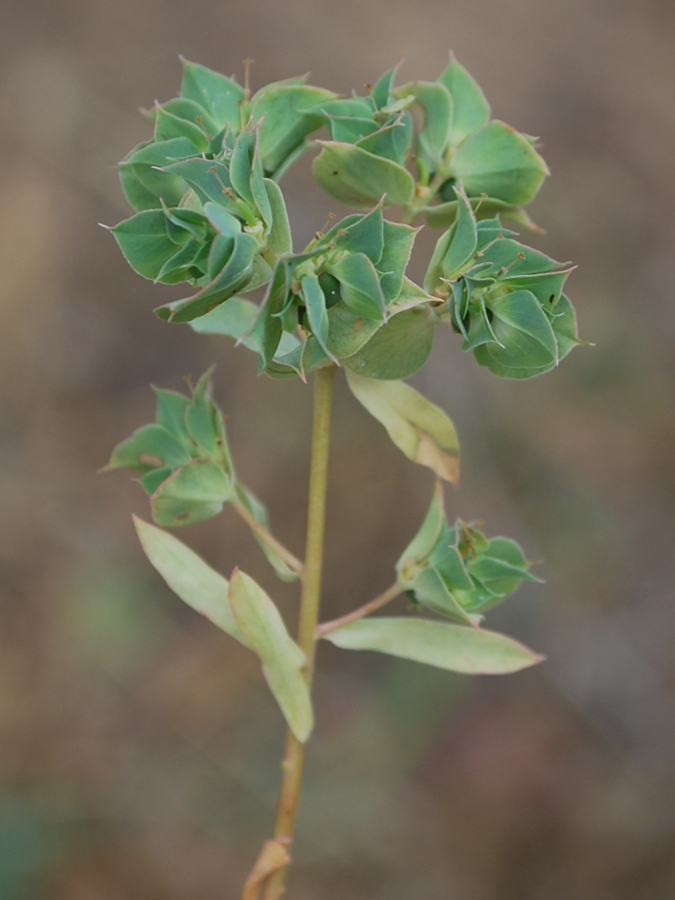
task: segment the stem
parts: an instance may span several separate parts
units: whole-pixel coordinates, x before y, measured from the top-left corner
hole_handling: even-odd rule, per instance
[[[428,186],[422,188],[418,185],[416,198],[409,204],[405,208],[401,220],[404,224],[412,224],[417,217],[429,204],[441,188],[448,176],[445,171],[440,171],[435,174]]]
[[[386,590],[372,600],[348,614],[337,619],[326,622],[319,625],[316,630],[316,638],[319,639],[332,632],[342,627],[367,616],[386,605],[401,594],[404,589],[400,584],[394,583]]]
[[[251,512],[238,500],[233,500],[232,506],[253,532],[289,566],[300,578],[304,578],[304,565],[294,554],[283,545],[269,532],[267,528],[255,519]]]
[[[319,613],[323,557],[327,477],[334,366],[316,370],[314,392],[314,416],[310,473],[305,568],[299,616],[298,643],[305,654],[307,662],[304,672],[305,681],[311,689],[313,679],[316,644],[315,634]],[[292,842],[301,788],[305,751],[305,746],[288,731],[285,755],[282,765],[283,775],[274,838],[279,843],[288,848]],[[268,878],[264,889],[263,900],[277,900],[283,894],[286,865]]]

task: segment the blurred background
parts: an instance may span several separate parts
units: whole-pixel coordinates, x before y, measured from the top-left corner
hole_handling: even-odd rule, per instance
[[[296,900],[664,900],[675,896],[675,459],[675,308],[673,304],[675,7],[669,0],[374,0],[355,2],[229,0],[3,0],[0,10],[0,565],[0,896],[5,900],[203,900],[234,899],[273,821],[284,727],[253,656],[180,604],[150,567],[136,542],[129,514],[149,515],[144,494],[124,473],[97,475],[113,445],[153,417],[151,383],[175,389],[216,362],[216,390],[242,477],[269,505],[274,529],[298,553],[302,552],[311,394],[305,385],[257,378],[249,351],[160,322],[150,310],[172,294],[135,276],[98,222],[112,224],[127,215],[114,164],[150,130],[136,109],[174,96],[181,82],[178,54],[241,78],[243,57],[253,58],[253,86],[311,70],[313,82],[337,91],[359,90],[405,56],[403,79],[436,79],[451,47],[484,87],[496,116],[541,139],[553,175],[531,209],[548,233],[534,241],[553,256],[580,264],[569,285],[584,337],[598,346],[577,349],[558,371],[529,383],[502,382],[479,368],[451,333],[439,332],[432,360],[413,382],[453,417],[463,444],[463,483],[448,495],[449,515],[484,520],[486,532],[517,537],[548,583],[525,587],[487,621],[549,655],[544,666],[506,678],[469,679],[381,656],[321,648],[316,695],[318,726],[310,755],[289,898]],[[335,408],[324,616],[333,618],[388,586],[393,562],[418,526],[431,494],[431,476],[406,461],[339,381]],[[293,622],[297,589],[276,584],[257,546],[228,511],[180,535],[226,574],[236,562],[260,579]],[[283,181],[299,247],[340,207],[311,183],[309,154]],[[435,235],[419,238],[412,274],[420,276]]]

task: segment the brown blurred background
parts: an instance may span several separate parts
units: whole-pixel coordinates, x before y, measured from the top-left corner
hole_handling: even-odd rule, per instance
[[[549,233],[536,242],[557,258],[580,263],[569,285],[584,337],[598,346],[576,350],[558,371],[529,383],[507,383],[482,371],[449,332],[439,334],[431,362],[413,381],[453,416],[463,442],[463,484],[448,498],[450,514],[482,519],[488,532],[512,534],[541,565],[547,585],[524,589],[488,621],[549,655],[545,666],[507,678],[471,680],[388,658],[322,647],[316,697],[319,724],[311,751],[290,896],[296,900],[663,900],[675,896],[675,463],[675,308],[673,304],[675,8],[671,0],[432,0],[177,2],[154,0],[3,0],[0,10],[0,301],[3,337],[0,358],[0,895],[5,900],[224,900],[238,897],[241,883],[272,823],[284,727],[252,656],[181,605],[148,566],[131,530],[130,512],[148,516],[144,495],[124,474],[96,475],[114,444],[153,416],[149,382],[175,388],[216,362],[216,390],[243,478],[268,502],[275,528],[297,553],[302,550],[310,397],[307,386],[257,378],[250,353],[157,320],[150,310],[172,292],[135,277],[98,221],[112,224],[127,214],[113,165],[150,130],[136,109],[175,95],[180,79],[179,54],[241,78],[243,57],[254,58],[254,86],[311,70],[313,82],[340,91],[358,90],[405,56],[404,78],[436,78],[451,47],[484,87],[497,116],[541,138],[553,174],[531,211]],[[420,522],[430,496],[430,476],[409,464],[339,383],[334,421],[325,613],[333,617],[388,585],[393,562]],[[226,573],[236,562],[261,580],[293,619],[296,589],[276,585],[258,549],[229,511],[180,535]],[[308,156],[283,182],[299,247],[337,206],[311,183]],[[418,240],[417,276],[434,236]]]

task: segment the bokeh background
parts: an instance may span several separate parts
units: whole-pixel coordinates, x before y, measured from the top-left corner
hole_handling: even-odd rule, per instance
[[[310,406],[308,387],[258,378],[249,352],[158,321],[150,310],[171,292],[135,277],[98,221],[112,224],[127,214],[114,165],[149,129],[136,109],[174,96],[180,81],[179,54],[241,78],[243,57],[252,57],[254,86],[311,70],[313,81],[339,91],[358,90],[405,56],[404,78],[436,78],[451,47],[484,87],[497,116],[541,138],[553,175],[531,209],[548,234],[535,240],[552,255],[580,263],[569,284],[584,337],[598,346],[576,350],[559,370],[531,383],[507,383],[480,369],[451,333],[439,333],[431,362],[413,382],[454,417],[463,443],[463,484],[448,496],[449,514],[484,521],[487,532],[514,535],[541,565],[547,585],[526,587],[488,621],[549,655],[545,666],[507,678],[471,680],[379,656],[322,647],[317,689],[318,728],[311,752],[289,897],[299,900],[664,900],[675,896],[675,462],[674,249],[675,7],[670,0],[342,0],[220,0],[3,0],[0,9],[0,588],[0,896],[5,900],[204,900],[234,898],[272,822],[284,728],[252,656],[179,603],[145,562],[132,530],[130,512],[148,515],[142,490],[123,473],[99,476],[112,445],[153,416],[149,382],[175,388],[216,362],[216,388],[241,474],[269,504],[274,527],[297,553],[302,550]],[[392,563],[418,525],[430,497],[431,476],[408,463],[339,383],[337,391],[331,473],[325,613],[338,615],[390,584]],[[296,589],[276,585],[259,551],[230,511],[181,535],[225,573],[236,563],[259,578],[293,620]],[[308,156],[283,182],[299,245],[339,209],[310,182]],[[419,277],[434,236],[421,237],[413,269]]]

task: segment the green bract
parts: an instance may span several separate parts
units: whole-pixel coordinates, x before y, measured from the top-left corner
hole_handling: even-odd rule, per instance
[[[455,222],[439,239],[425,278],[424,288],[438,297],[447,297],[447,307],[453,328],[464,336],[463,350],[473,350],[477,361],[496,375],[517,379],[530,378],[553,369],[579,341],[574,311],[568,299],[562,292],[566,279],[574,267],[559,263],[545,255],[514,240],[514,233],[504,229],[498,218],[477,221],[464,192],[457,190],[458,213]]]
[[[530,566],[518,545],[510,539],[499,537],[489,539],[478,529],[459,520],[451,527],[446,520],[441,493],[437,490],[420,531],[401,556],[397,564],[398,581],[410,594],[415,601],[441,615],[476,626],[483,617],[483,613],[497,605],[516,589],[523,580],[538,581],[529,571]]]

